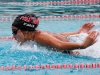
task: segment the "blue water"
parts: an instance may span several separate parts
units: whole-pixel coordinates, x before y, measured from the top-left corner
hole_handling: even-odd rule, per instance
[[[20,65],[24,66],[25,65],[29,66],[30,65],[38,65],[45,64],[43,65],[50,64],[72,64],[74,65],[76,63],[80,64],[82,63],[86,64],[87,63],[93,64],[91,63],[96,63],[96,64],[100,62],[100,58],[95,58],[91,55],[92,56],[78,56],[66,54],[63,54],[59,52],[54,52],[51,50],[47,49],[44,47],[39,46],[35,43],[31,41],[26,44],[22,46],[18,46],[20,45],[16,43],[16,41],[12,40],[14,41],[7,40],[9,41],[4,40],[0,40],[0,66],[8,66],[16,65],[16,66]],[[5,17],[14,17],[18,14],[28,12],[34,12],[38,14],[36,15],[43,16],[49,15],[47,16],[54,15],[67,15],[65,14],[71,15],[76,13],[74,12],[62,12],[58,13],[59,8],[60,10],[62,9],[66,11],[69,9],[69,11],[74,10],[71,8],[75,8],[73,5],[68,7],[64,6],[59,6],[61,5],[55,6],[47,6],[47,9],[43,9],[46,7],[44,6],[28,6],[20,5],[22,6],[16,5],[9,5],[1,4],[0,9],[0,18]],[[51,69],[33,70],[9,70],[3,71],[5,70],[0,70],[0,75],[36,75],[95,75],[100,75],[100,71],[99,68],[93,69],[77,69],[71,68],[73,69]],[[38,28],[40,30],[46,30],[57,33],[63,32],[76,31],[81,27],[84,23],[93,21],[94,22],[98,25],[100,24],[99,19],[86,19],[82,20],[76,19],[78,20],[40,20],[40,24]],[[12,21],[0,21],[0,37],[8,37],[12,36],[11,27]],[[80,9],[86,11],[86,9],[92,9],[90,10],[94,11],[95,7],[100,7],[97,3],[98,6],[94,5],[88,5],[87,7],[83,6],[84,7],[80,6]],[[99,15],[99,12],[84,12],[80,13],[81,12],[75,14],[87,14],[94,13],[92,14],[98,13]],[[76,6],[76,10],[80,11],[79,10],[79,8]],[[57,13],[53,13],[54,10]],[[100,26],[96,26],[97,28],[100,27]],[[81,8],[85,7],[84,8],[84,9]],[[50,13],[51,11],[51,15]],[[98,56],[100,56],[99,54]]]
[[[20,65],[24,66],[25,65],[29,66],[30,65],[38,65],[45,64],[43,65],[50,64],[70,64],[70,63],[74,65],[76,63],[80,64],[82,63],[87,64],[85,63],[89,63],[91,64],[95,62],[95,63],[99,63],[100,59],[100,58],[96,58],[85,56],[76,56],[67,54],[63,54],[59,52],[57,53],[47,49],[43,47],[41,47],[35,44],[37,48],[34,47],[34,42],[32,45],[32,42],[29,43],[23,46],[19,46],[15,41],[9,41],[1,40],[0,43],[0,65],[2,66],[6,66],[10,65],[8,66],[16,65],[16,66]],[[6,71],[6,75],[19,75],[17,74],[22,75],[22,74],[25,75],[53,75],[51,74],[59,75],[63,75],[67,74],[71,75],[75,74],[73,75],[83,75],[87,74],[91,75],[96,74],[94,75],[99,75],[100,72],[99,69],[88,69],[88,72],[87,69],[53,69],[55,70],[49,69],[51,70],[47,69],[43,69],[45,70],[27,70],[29,71],[21,70],[23,71],[18,70]],[[57,33],[61,32],[70,31],[74,31],[78,30],[78,28],[82,25],[87,22],[90,22],[86,20],[85,21],[83,20],[68,20],[54,21],[46,20],[48,21],[44,20],[42,20],[41,19],[40,24],[38,29],[42,30],[46,30]],[[2,23],[1,28],[2,26],[2,31],[0,28],[0,35],[3,36],[12,36],[10,27],[12,22],[0,22]],[[5,75],[5,71],[0,70],[0,75]],[[3,35],[2,33],[3,31]]]

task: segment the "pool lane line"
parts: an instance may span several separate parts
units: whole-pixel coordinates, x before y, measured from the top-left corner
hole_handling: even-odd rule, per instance
[[[22,65],[14,66],[16,65],[10,66],[0,66],[0,70],[38,70],[47,69],[45,70],[50,69],[75,69],[73,68],[80,69],[91,69],[100,68],[100,63],[96,63],[98,64],[94,63],[90,64],[91,63],[85,63],[87,64],[81,63],[82,64],[75,63],[74,65],[72,64],[50,64],[52,65],[48,64],[45,65],[41,64],[40,66],[38,65],[31,66],[33,65],[26,66],[28,65],[20,66]]]
[[[5,41],[3,40],[9,41],[10,40],[14,40],[13,36],[7,37],[9,36],[5,37],[0,37],[0,41]]]
[[[96,19],[100,18],[100,14],[87,14],[85,15],[69,15],[55,16],[42,16],[38,19],[43,20],[69,20],[82,19]],[[4,17],[0,18],[0,21],[12,21],[16,18],[2,18]]]
[[[18,4],[16,5],[78,5],[91,4],[95,4],[100,3],[100,0],[78,0],[66,1],[60,0],[62,1],[47,1],[33,2],[18,2],[15,0],[11,2],[6,1],[8,0],[4,0],[0,2],[3,2],[0,4],[8,4],[12,5],[10,4],[14,5]]]

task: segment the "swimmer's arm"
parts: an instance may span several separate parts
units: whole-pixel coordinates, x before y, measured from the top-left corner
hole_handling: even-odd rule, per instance
[[[62,32],[64,33],[59,33],[64,36],[68,36],[72,35],[79,34],[79,32]]]
[[[41,43],[39,44],[49,46],[55,48],[56,48],[60,50],[75,50],[73,49],[85,48],[82,46],[84,45],[79,43],[67,42],[65,40],[65,42],[58,39],[48,34],[42,34],[44,33],[40,34],[36,39],[36,42]]]
[[[51,35],[43,33],[40,33],[39,36],[38,35],[36,39],[35,39],[38,43],[43,44],[47,46],[52,46],[50,47],[57,48],[63,50],[67,50],[65,49],[69,50],[80,49],[78,48],[83,49],[91,45],[96,38],[97,38],[98,34],[94,31],[92,31],[86,38],[83,42],[84,43],[80,43],[66,42],[65,40],[65,42],[58,39]]]
[[[80,27],[78,31],[74,32],[66,32],[60,34],[66,36],[78,34],[82,32],[87,33],[95,26],[93,23],[86,23]]]

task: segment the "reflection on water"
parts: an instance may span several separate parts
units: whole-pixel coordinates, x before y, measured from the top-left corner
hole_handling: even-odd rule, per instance
[[[100,9],[98,8],[100,8],[100,4],[90,4],[76,5],[35,5],[31,4],[33,5],[29,4],[31,5],[25,4],[16,4],[6,3],[8,2],[12,2],[10,1],[15,2],[43,2],[43,1],[46,2],[47,0],[41,0],[42,1],[39,0],[16,0],[18,1],[14,0],[0,0],[1,4],[0,2],[0,16],[13,16],[23,13],[29,12],[33,12],[39,15],[39,16],[42,15],[40,16],[53,15],[51,16],[55,15],[59,16],[57,15],[66,15],[81,14],[91,14],[98,13],[96,14],[100,13]],[[59,1],[57,0],[49,0],[47,1]],[[60,1],[62,0],[59,0]]]

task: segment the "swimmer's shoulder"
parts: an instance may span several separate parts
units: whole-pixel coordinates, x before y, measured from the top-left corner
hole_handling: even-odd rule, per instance
[[[36,33],[35,37],[38,39],[43,38],[45,38],[45,36],[51,35],[47,32],[49,31],[41,31],[37,30]]]
[[[41,31],[37,30],[36,33],[36,34],[40,35],[45,34],[50,34],[48,35],[53,34],[51,32],[47,31]]]
[[[53,36],[49,34],[45,31],[36,31],[36,33],[34,41],[41,45],[43,45],[47,46],[51,43],[49,42],[50,40],[49,39]]]

